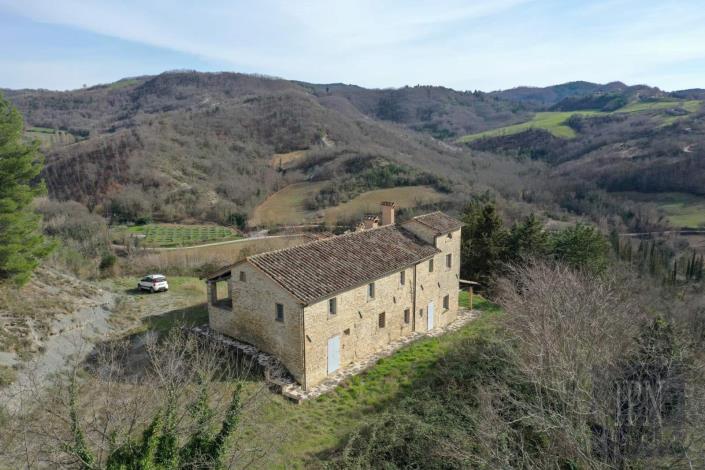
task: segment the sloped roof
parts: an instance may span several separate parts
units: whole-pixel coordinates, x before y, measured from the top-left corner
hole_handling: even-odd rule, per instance
[[[449,216],[442,212],[438,211],[415,217],[409,220],[418,222],[431,229],[438,235],[447,233],[461,228],[463,224],[458,220]]]
[[[424,242],[408,231],[396,226],[389,225],[368,230],[346,234],[293,247],[251,256],[247,260],[262,271],[294,296],[305,304],[309,304],[342,291],[359,286],[429,258],[440,251],[434,247]]]

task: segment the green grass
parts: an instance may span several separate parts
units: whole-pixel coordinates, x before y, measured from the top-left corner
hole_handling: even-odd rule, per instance
[[[59,132],[58,130],[52,128],[36,127],[33,127],[26,129],[26,132],[42,133],[49,134],[55,134]]]
[[[108,86],[108,88],[113,90],[128,87],[139,83],[139,80],[135,79],[124,79],[116,82],[112,83]]]
[[[450,349],[470,338],[492,335],[497,327],[496,320],[501,313],[498,307],[479,296],[475,296],[475,307],[482,312],[478,318],[457,331],[438,337],[421,339],[401,349],[389,357],[382,359],[368,371],[348,379],[333,391],[314,400],[295,405],[278,396],[272,398],[264,411],[264,421],[257,424],[276,435],[284,429],[288,437],[282,446],[269,453],[266,462],[261,462],[264,468],[305,468],[310,458],[335,448],[352,432],[386,407],[402,394],[411,392],[411,385],[425,376]],[[467,304],[467,294],[461,294],[460,305]],[[253,441],[253,446],[266,444]]]
[[[133,226],[126,229],[128,234],[137,235],[143,235],[142,244],[155,247],[175,247],[195,245],[206,243],[238,239],[242,237],[237,232],[227,227],[212,225],[183,225],[161,224],[146,224],[148,225]],[[118,228],[113,231],[113,239],[117,238],[124,233],[124,229]]]
[[[593,115],[606,114],[594,111],[581,111],[577,112],[537,112],[530,121],[514,125],[499,128],[465,136],[460,138],[458,142],[470,142],[481,138],[490,137],[494,137],[517,134],[530,129],[541,129],[546,130],[557,137],[567,138],[571,138],[576,135],[574,130],[565,124],[568,118],[575,114],[584,115]]]
[[[564,112],[537,112],[532,119],[526,122],[459,137],[458,142],[465,143],[474,141],[481,138],[496,137],[516,134],[531,129],[543,129],[560,138],[572,138],[576,136],[575,131],[564,123],[573,115],[594,116],[607,115],[617,113],[625,113],[657,111],[680,107],[691,113],[699,110],[703,102],[698,100],[665,100],[631,103],[613,112],[604,112],[588,110]],[[660,116],[666,123],[671,123],[681,117],[678,116]]]
[[[631,103],[613,112],[622,113],[639,112],[657,110],[662,110],[681,107],[690,112],[696,112],[702,104],[702,102],[698,100],[659,100],[657,101],[647,101],[641,102],[639,101]]]
[[[443,195],[430,186],[405,186],[367,191],[351,199],[336,206],[314,211],[308,210],[305,206],[306,199],[313,196],[330,182],[329,181],[291,184],[268,198],[255,208],[249,222],[253,226],[276,224],[284,225],[318,221],[321,215],[328,222],[333,223],[339,220],[360,216],[367,212],[375,213],[379,211],[379,203],[386,200],[392,200],[396,202],[397,206],[405,208],[414,207],[419,204],[437,202],[443,199]]]
[[[11,384],[15,381],[16,377],[16,371],[12,367],[4,365],[0,365],[0,388]]]
[[[670,225],[676,228],[701,228],[705,227],[705,197],[684,193],[671,192],[669,193],[646,193],[624,192],[619,194],[627,199],[638,202],[654,204],[655,208],[660,212],[664,214]]]
[[[170,291],[152,294],[135,289],[140,276],[132,277],[122,277],[103,280],[100,285],[104,288],[119,294],[118,303],[111,316],[110,321],[116,329],[133,334],[140,333],[151,330],[163,333],[174,327],[208,324],[207,308],[205,304],[206,295],[204,282],[198,278],[186,276],[167,276]]]

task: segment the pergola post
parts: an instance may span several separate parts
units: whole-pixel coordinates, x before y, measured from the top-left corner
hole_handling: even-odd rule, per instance
[[[217,290],[217,283],[214,281],[208,281],[207,286],[207,292],[209,304],[214,305],[215,305],[218,299]]]

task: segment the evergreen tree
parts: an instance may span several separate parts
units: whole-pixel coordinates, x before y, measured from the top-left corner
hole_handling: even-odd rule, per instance
[[[475,280],[487,285],[493,276],[498,274],[501,264],[508,259],[508,233],[496,211],[495,206],[490,203],[482,206],[478,204],[472,204],[466,208],[463,218],[464,225],[462,232],[461,258],[462,256],[461,273],[465,279]]]
[[[593,227],[581,224],[576,224],[575,226],[559,232],[552,236],[553,252],[553,256],[558,260],[566,263],[576,269],[581,269],[596,273],[603,271],[607,266],[608,243],[599,231]]]
[[[515,261],[520,262],[532,257],[542,257],[546,255],[549,249],[549,239],[547,234],[538,218],[532,213],[521,223],[512,225],[509,237],[509,249],[510,257]]]
[[[45,187],[37,179],[44,165],[37,144],[27,145],[22,141],[23,121],[19,112],[0,96],[0,280],[9,279],[21,284],[27,281],[41,259],[48,254],[51,248],[39,231],[40,217],[32,209],[31,204],[34,198],[44,193]]]

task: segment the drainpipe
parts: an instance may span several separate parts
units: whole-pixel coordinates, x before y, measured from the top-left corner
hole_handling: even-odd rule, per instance
[[[413,276],[412,293],[413,291],[412,300],[412,331],[416,331],[415,323],[416,315],[416,303],[417,279],[416,281],[417,275],[417,268],[418,264],[415,264],[413,270]]]
[[[307,389],[306,378],[307,373],[306,370],[306,343],[305,345],[306,340],[305,325],[305,307],[303,304],[301,307],[301,338],[302,356],[303,372],[302,376],[303,380],[303,389],[305,390]]]

